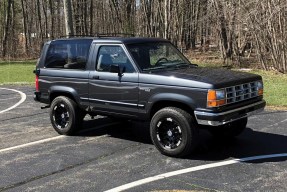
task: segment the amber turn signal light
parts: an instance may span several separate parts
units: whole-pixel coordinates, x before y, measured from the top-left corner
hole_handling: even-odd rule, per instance
[[[207,101],[207,107],[216,107],[226,104],[226,97],[225,90],[223,89],[219,89],[221,90],[208,90]]]

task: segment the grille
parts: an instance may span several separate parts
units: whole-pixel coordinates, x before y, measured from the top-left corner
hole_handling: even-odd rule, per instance
[[[252,83],[248,83],[234,86],[226,88],[226,103],[228,104],[237,102],[245,100],[258,96],[257,85],[256,87],[256,82],[250,82]]]

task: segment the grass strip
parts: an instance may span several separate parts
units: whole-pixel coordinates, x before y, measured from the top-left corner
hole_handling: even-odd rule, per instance
[[[35,68],[36,61],[28,61],[26,62],[0,62],[0,84],[30,84],[34,83],[35,79],[35,74],[34,76],[33,71]]]
[[[252,70],[251,73],[259,74],[263,77],[264,87],[264,97],[267,102],[268,107],[269,106],[277,106],[286,107],[287,109],[287,75],[272,71]]]

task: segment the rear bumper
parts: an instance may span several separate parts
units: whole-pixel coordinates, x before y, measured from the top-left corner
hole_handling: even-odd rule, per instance
[[[34,91],[34,96],[33,97],[35,101],[47,104],[51,104],[50,103],[49,97],[45,96],[42,92],[36,91],[35,93]]]
[[[40,102],[41,98],[41,93],[39,92],[34,92],[34,97],[33,95],[34,100]]]
[[[227,111],[218,113],[207,112],[201,111],[194,111],[195,116],[198,123],[198,124],[202,125],[217,126],[223,125],[249,116],[260,112],[263,111],[266,104],[267,103],[263,100],[258,102],[247,105],[242,107]]]

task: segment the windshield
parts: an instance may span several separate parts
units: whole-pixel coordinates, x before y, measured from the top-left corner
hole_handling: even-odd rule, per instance
[[[152,42],[154,43],[149,43],[131,44],[127,45],[127,47],[140,68],[143,72],[151,72],[154,70],[177,68],[187,67],[191,64],[190,63],[171,43],[165,42],[158,42],[156,43]]]

